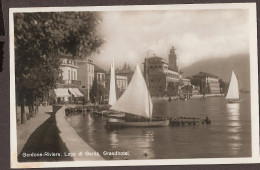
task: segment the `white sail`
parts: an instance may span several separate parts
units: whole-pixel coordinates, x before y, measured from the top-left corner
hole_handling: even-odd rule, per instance
[[[236,76],[234,72],[232,71],[231,81],[230,82],[228,92],[226,96],[226,99],[232,99],[230,100],[239,99],[239,94],[238,81]]]
[[[115,104],[117,99],[116,97],[116,93],[115,78],[115,73],[114,64],[114,60],[112,64],[111,63],[110,78],[110,84],[109,99],[109,104],[111,105]]]
[[[152,116],[152,110],[153,106],[144,78],[140,69],[139,65],[137,63],[136,69],[131,81],[123,94],[114,105],[112,105],[111,109],[114,110],[120,111],[137,115],[149,118],[153,117]]]

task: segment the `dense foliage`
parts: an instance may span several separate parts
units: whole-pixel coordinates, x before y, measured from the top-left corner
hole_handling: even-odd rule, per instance
[[[106,96],[107,92],[103,85],[97,82],[97,78],[95,75],[94,79],[93,84],[90,90],[90,98],[92,103],[98,103]]]
[[[83,58],[98,50],[103,42],[98,33],[97,28],[98,25],[101,20],[98,14],[93,12],[50,12],[46,13],[42,12],[43,13],[18,13],[14,14],[14,29],[15,51],[15,64],[16,86],[17,94],[19,99],[18,103],[20,103],[22,108],[21,112],[24,113],[24,100],[25,98],[28,105],[32,105],[38,98],[42,98],[50,89],[55,87],[55,85],[59,78],[59,59],[62,53],[63,54],[72,58]]]

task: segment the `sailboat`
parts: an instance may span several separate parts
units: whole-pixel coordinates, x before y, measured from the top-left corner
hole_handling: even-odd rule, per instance
[[[109,99],[109,104],[111,105],[115,104],[117,99],[116,97],[116,93],[115,78],[115,73],[114,64],[114,60],[112,64],[111,62],[110,77],[110,84]]]
[[[232,71],[231,79],[230,82],[228,91],[226,96],[226,100],[230,103],[235,103],[240,102],[239,93],[238,81],[236,76],[234,72]]]
[[[152,118],[152,114],[153,106],[151,98],[148,89],[141,71],[139,65],[137,65],[134,74],[130,83],[125,91],[115,104],[114,103],[110,109],[113,110],[126,113],[127,116],[127,114],[134,115],[140,118],[147,118],[143,121],[131,121],[116,119],[108,119],[107,122],[107,127],[147,127],[168,126],[169,124],[169,120],[165,120],[153,121]]]
[[[109,98],[108,103],[110,106],[116,103],[117,100],[116,95],[115,77],[115,72],[114,63],[114,59],[112,63],[111,62],[110,75],[110,81]],[[100,111],[94,111],[93,113],[98,116],[108,116],[112,114],[112,112],[108,110],[108,108],[105,109]],[[122,118],[122,115],[121,116]]]

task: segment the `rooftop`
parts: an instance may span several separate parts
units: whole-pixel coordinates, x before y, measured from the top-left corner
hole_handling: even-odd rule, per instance
[[[165,61],[166,60],[162,58],[157,56],[155,56],[147,58],[148,62],[151,61],[152,61],[156,60],[157,64],[159,59],[159,62],[161,62],[169,64]]]

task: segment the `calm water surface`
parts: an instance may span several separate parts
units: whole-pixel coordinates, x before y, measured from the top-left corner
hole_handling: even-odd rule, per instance
[[[105,159],[166,159],[189,158],[206,158],[247,157],[251,156],[251,127],[250,104],[249,95],[243,95],[243,102],[230,104],[222,97],[214,97],[203,99],[193,99],[186,101],[177,101],[169,102],[166,100],[154,101],[154,106],[153,115],[172,116],[181,117],[179,116],[192,117],[197,117],[203,119],[207,116],[211,119],[212,123],[208,125],[199,124],[195,126],[174,126],[151,128],[127,128],[116,130],[105,130],[106,118],[99,117],[95,117],[91,114],[72,116],[70,122],[72,126],[83,140],[84,140],[93,148],[101,154]],[[129,151],[130,156],[103,156],[103,151]]]

